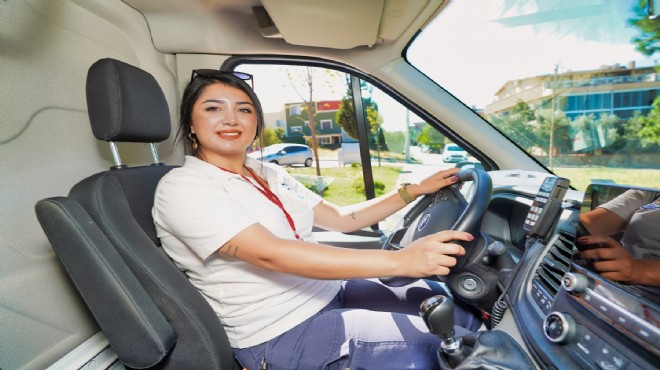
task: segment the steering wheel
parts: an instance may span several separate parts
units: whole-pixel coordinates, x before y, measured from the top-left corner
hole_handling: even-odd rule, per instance
[[[490,312],[492,305],[498,297],[497,284],[500,267],[496,265],[497,257],[492,253],[501,254],[501,248],[492,248],[497,243],[491,237],[480,232],[481,221],[488,207],[492,192],[492,182],[489,175],[481,169],[473,168],[455,173],[459,181],[432,194],[426,195],[409,213],[410,217],[404,223],[404,227],[392,233],[383,246],[384,250],[395,250],[402,249],[416,239],[445,230],[456,230],[471,233],[475,238],[471,242],[455,241],[466,249],[465,255],[456,257],[458,262],[452,267],[448,276],[440,276],[435,278],[445,281],[456,297],[480,310]],[[391,286],[402,286],[408,284],[418,279],[401,277],[380,278],[384,284]],[[470,198],[468,202],[459,191],[464,182],[473,180]]]

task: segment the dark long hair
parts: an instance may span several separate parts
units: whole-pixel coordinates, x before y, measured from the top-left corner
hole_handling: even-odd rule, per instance
[[[207,86],[218,83],[237,88],[245,92],[251,100],[255,109],[257,116],[257,126],[255,138],[259,138],[259,143],[263,143],[264,114],[259,99],[250,86],[242,79],[233,75],[232,72],[220,72],[210,77],[195,74],[184,90],[180,108],[180,119],[175,142],[182,140],[185,144],[185,152],[192,155],[197,155],[197,150],[192,149],[191,142],[192,112],[195,103],[199,98],[202,92]]]

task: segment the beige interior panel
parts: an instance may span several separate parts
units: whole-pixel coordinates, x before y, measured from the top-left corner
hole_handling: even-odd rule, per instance
[[[0,211],[0,297],[0,369],[42,369],[53,363],[99,330],[77,295],[40,227],[35,216],[34,205],[38,200],[48,197],[66,195],[73,184],[85,177],[110,167],[112,162],[107,145],[93,138],[88,120],[85,93],[86,72],[90,65],[100,58],[112,57],[140,67],[152,73],[164,88],[174,123],[178,101],[174,75],[174,57],[162,55],[154,49],[144,17],[124,3],[99,0],[91,1],[0,1],[0,14],[4,15],[0,24],[0,70],[3,87],[0,102],[3,111],[0,120]],[[142,143],[123,146],[122,158],[129,162],[147,163],[150,159],[148,149]],[[181,158],[170,140],[160,145],[162,159]]]

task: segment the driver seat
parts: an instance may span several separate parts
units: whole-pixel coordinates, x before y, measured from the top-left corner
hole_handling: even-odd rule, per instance
[[[152,75],[140,69],[114,59],[101,59],[92,65],[88,71],[86,91],[90,123],[97,139],[109,142],[116,163],[112,168],[83,179],[73,187],[67,197],[55,197],[39,201],[35,208],[40,223],[64,267],[119,359],[126,367],[144,369],[241,369],[234,357],[225,332],[217,316],[203,297],[160,247],[151,215],[155,189],[160,179],[174,167],[160,164],[154,143],[168,139],[170,131],[169,109],[162,90]],[[116,145],[117,141],[150,143],[154,165],[130,167],[122,163]]]

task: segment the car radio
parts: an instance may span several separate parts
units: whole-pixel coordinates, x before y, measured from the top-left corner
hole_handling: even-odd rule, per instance
[[[574,264],[572,271],[563,277],[562,286],[565,294],[559,294],[552,307],[552,311],[547,314],[542,328],[547,339],[570,350],[576,357],[601,368],[628,369],[653,368],[652,358],[660,358],[660,311],[657,301],[657,293],[641,287],[621,285],[610,281],[593,272]],[[631,346],[619,347],[612,345],[623,340],[631,340]]]

